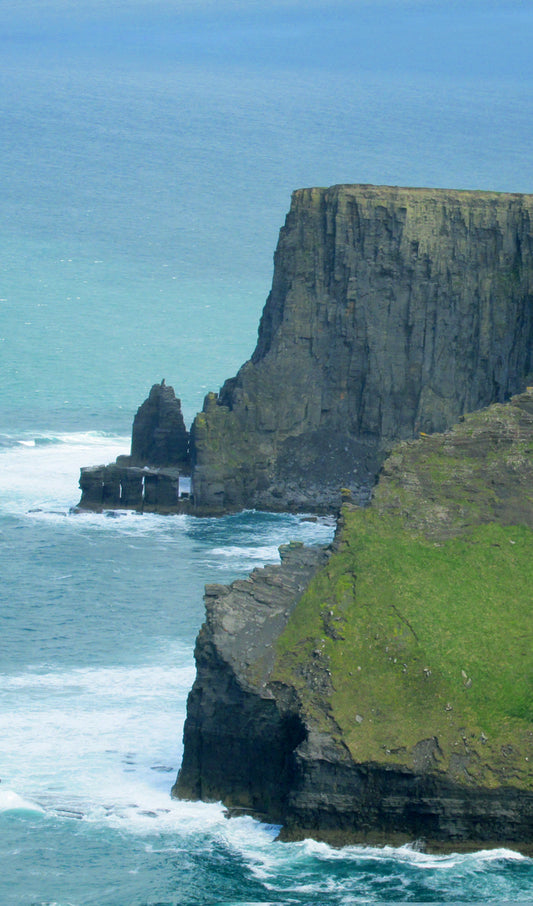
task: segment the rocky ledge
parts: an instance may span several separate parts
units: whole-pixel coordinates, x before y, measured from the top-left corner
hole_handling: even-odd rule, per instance
[[[222,800],[230,810],[243,810],[281,824],[285,840],[310,836],[335,843],[425,841],[428,847],[455,849],[505,844],[529,853],[533,850],[533,624],[531,618],[533,567],[533,391],[467,417],[449,432],[401,444],[386,462],[369,508],[344,505],[334,544],[327,551],[293,547],[281,549],[282,565],[254,571],[248,580],[206,588],[206,619],[196,644],[197,677],[189,698],[184,734],[184,759],[172,794],[188,799]]]

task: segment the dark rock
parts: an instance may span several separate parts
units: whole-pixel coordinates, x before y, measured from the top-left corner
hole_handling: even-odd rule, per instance
[[[197,676],[188,700],[183,763],[172,795],[191,799],[218,800],[222,798],[232,806],[267,815],[273,820],[281,820],[285,814],[287,798],[292,787],[295,767],[294,750],[305,737],[305,729],[296,709],[280,696],[276,697],[266,683],[274,658],[272,644],[281,632],[309,579],[327,559],[327,553],[321,549],[286,546],[280,549],[283,564],[255,570],[247,582],[239,581],[228,587],[212,585],[207,587],[205,601],[207,618],[198,638],[195,652]]]
[[[104,477],[106,465],[98,465],[100,466],[83,467],[81,468],[79,484],[82,494],[81,507],[89,509],[101,509],[103,505],[103,497]]]
[[[140,512],[177,513],[190,512],[190,501],[181,499],[179,490],[180,471],[176,468],[159,468],[124,466],[113,463],[106,466],[89,467],[81,469],[80,486],[82,493],[79,509],[98,511],[116,508],[136,510]]]
[[[131,465],[172,466],[189,466],[189,438],[181,411],[181,401],[176,398],[173,388],[163,383],[153,385],[148,398],[139,408],[134,419],[132,432]]]
[[[192,428],[196,507],[214,512],[250,507],[278,510],[329,510],[341,502],[341,487],[352,492],[353,503],[364,503],[383,459],[395,441],[448,428],[462,414],[505,399],[523,389],[531,364],[533,312],[533,196],[477,192],[361,186],[339,186],[296,191],[277,246],[272,288],[262,316],[257,346],[250,359],[218,394],[209,394]]]
[[[189,437],[183,419],[180,400],[175,397],[174,390],[163,382],[152,387],[148,398],[139,409],[133,422],[131,455],[119,455],[115,463],[82,468],[80,478],[81,498],[78,509],[98,511],[116,508],[136,510],[140,512],[179,513],[192,512],[192,503],[189,493],[182,495],[180,491],[180,475],[190,476]]]

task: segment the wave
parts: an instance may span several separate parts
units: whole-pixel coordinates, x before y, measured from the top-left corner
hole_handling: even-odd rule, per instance
[[[113,812],[122,813],[133,803],[138,811],[168,806],[171,785],[177,772],[187,694],[195,676],[191,649],[182,643],[167,643],[152,651],[152,662],[129,666],[82,668],[67,670],[34,670],[0,677],[0,731],[3,741],[3,781],[22,798],[37,803],[47,810],[80,812],[85,816]]]
[[[80,495],[78,486],[80,466],[110,462],[120,454],[128,452],[130,439],[122,436],[90,431],[76,433],[3,435],[0,445],[0,511],[20,515],[31,509],[52,510],[56,515],[68,513],[70,507],[76,504]]]
[[[52,433],[42,432],[25,431],[17,434],[0,434],[0,448],[10,448],[20,446],[35,447],[53,445],[92,446],[101,446],[118,441],[127,449],[130,443],[130,438],[115,432],[95,431],[71,432],[56,432]]]
[[[213,557],[220,558],[228,561],[228,568],[235,569],[235,563],[254,561],[278,563],[280,559],[277,545],[261,545],[256,547],[252,546],[244,547],[238,546],[216,547],[212,549],[211,554]]]
[[[0,812],[21,811],[44,813],[44,809],[36,803],[25,799],[20,796],[12,790],[8,789],[4,790],[0,790]]]
[[[529,894],[533,871],[533,860],[509,849],[483,850],[466,854],[451,853],[446,855],[421,852],[415,843],[398,847],[357,845],[337,848],[311,840],[265,847],[260,838],[252,833],[242,840],[242,854],[252,875],[272,894],[285,895],[287,902],[309,903],[415,902],[419,905],[425,903],[457,902],[454,892],[460,892],[461,902],[478,902],[485,899],[499,904],[532,901]],[[238,834],[233,837],[233,844],[239,846]]]

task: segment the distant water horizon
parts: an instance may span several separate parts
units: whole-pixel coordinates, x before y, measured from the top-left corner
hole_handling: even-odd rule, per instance
[[[79,498],[79,468],[128,453],[133,416],[153,384],[165,378],[180,398],[189,425],[207,394],[233,375],[254,350],[261,311],[270,290],[273,252],[295,188],[356,183],[533,192],[533,6],[513,0],[391,0],[342,2],[238,0],[126,0],[111,5],[100,0],[5,0],[0,10],[0,87],[3,236],[0,277],[0,545],[2,560],[0,695],[0,783],[1,900],[9,906],[251,906],[256,904],[533,903],[533,861],[507,849],[444,856],[423,854],[416,846],[332,848],[312,841],[282,845],[277,828],[245,818],[226,820],[222,804],[172,802],[169,793],[180,763],[186,699],[194,678],[193,644],[203,618],[203,588],[207,582],[229,582],[278,557],[278,544],[295,539],[318,545],[331,539],[331,524],[250,511],[220,519],[69,513]]]

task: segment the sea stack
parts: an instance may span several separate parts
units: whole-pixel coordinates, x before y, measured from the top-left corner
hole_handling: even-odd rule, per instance
[[[181,410],[181,401],[175,395],[174,389],[162,380],[160,384],[153,384],[148,397],[135,414],[132,431],[131,454],[119,456],[113,464],[82,467],[79,482],[82,494],[78,509],[98,511],[117,509],[133,509],[140,512],[157,512],[163,514],[172,514],[186,512],[190,509],[189,492],[183,495],[180,486],[180,476],[190,476],[189,434],[186,429]]]
[[[176,397],[173,387],[167,386],[164,378],[160,384],[153,384],[148,397],[139,408],[135,416],[132,429],[131,465],[174,466],[187,470],[189,466],[189,435],[185,425],[181,409],[181,400]]]

